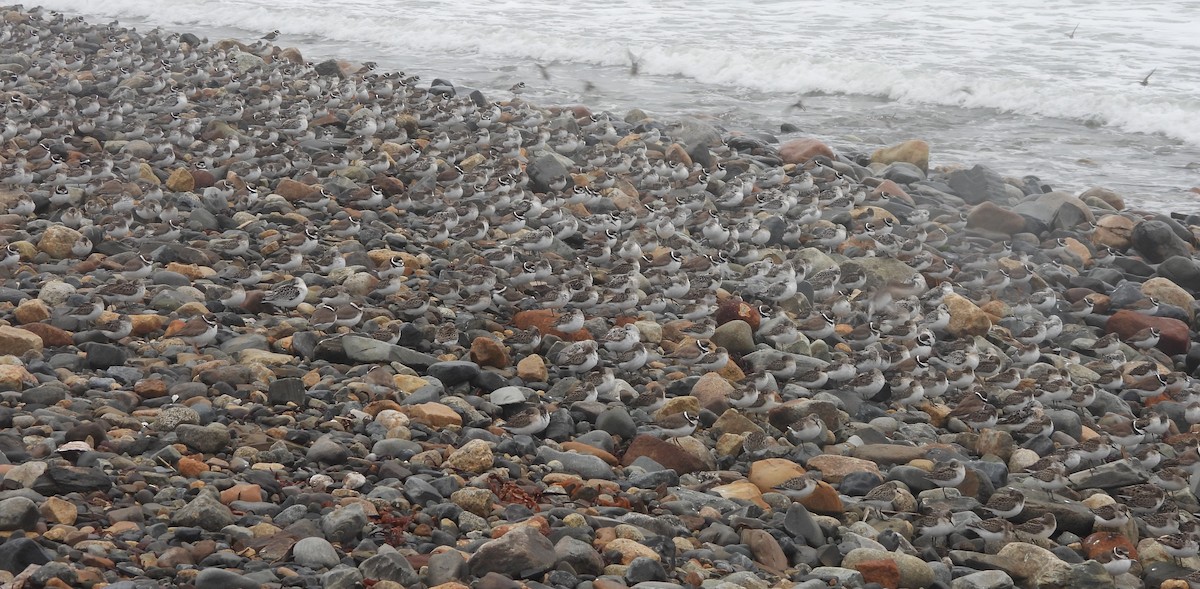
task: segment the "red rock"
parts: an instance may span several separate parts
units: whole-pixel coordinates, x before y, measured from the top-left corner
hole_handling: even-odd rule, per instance
[[[193,179],[193,190],[198,190],[210,187],[215,184],[215,179],[212,173],[207,170],[191,170],[191,174]]]
[[[1136,547],[1130,540],[1123,535],[1119,533],[1111,531],[1102,531],[1091,534],[1082,540],[1082,547],[1088,559],[1095,559],[1101,554],[1111,553],[1114,548],[1119,547],[1125,548],[1135,560],[1138,558]]]
[[[1156,347],[1165,354],[1171,355],[1186,354],[1190,346],[1189,327],[1183,322],[1176,319],[1164,317],[1153,317],[1135,311],[1125,310],[1119,310],[1108,319],[1105,327],[1106,333],[1116,333],[1123,339],[1130,337],[1142,329],[1152,327],[1159,329],[1161,333],[1159,342]]]
[[[785,163],[800,164],[804,163],[819,155],[823,155],[832,159],[835,156],[833,150],[826,144],[816,139],[808,138],[790,140],[779,147],[779,154]]]
[[[891,180],[884,180],[872,191],[871,196],[876,199],[886,193],[891,198],[896,198],[911,205],[915,203],[911,197],[897,184]]]
[[[900,581],[900,573],[899,568],[896,562],[891,560],[873,560],[861,562],[856,565],[857,569],[863,577],[866,583],[877,583],[881,586],[888,589],[898,589]]]
[[[675,470],[679,475],[708,469],[703,461],[689,453],[676,444],[648,435],[641,435],[634,439],[622,458],[622,465],[628,466],[641,456],[646,456],[666,468]]]
[[[761,315],[755,307],[739,299],[730,299],[719,304],[714,317],[717,325],[719,326],[734,320],[742,320],[749,324],[752,330],[758,330],[761,320]]]
[[[498,368],[506,368],[509,364],[509,358],[507,352],[502,344],[493,338],[485,336],[479,336],[474,339],[471,345],[470,352],[470,357],[472,361],[481,366],[488,366]]]
[[[777,541],[766,530],[752,529],[744,529],[741,533],[741,539],[750,549],[755,561],[777,571],[782,571],[788,568],[788,560]]]
[[[201,461],[186,457],[179,459],[176,467],[180,474],[185,477],[192,478],[198,477],[200,474],[209,470],[208,465]]]
[[[72,334],[60,328],[44,323],[33,323],[21,326],[21,328],[37,335],[42,338],[43,346],[49,348],[72,345],[74,342]]]
[[[312,186],[289,178],[283,178],[274,189],[275,193],[290,201],[296,201],[308,197],[318,191],[319,187]]]
[[[263,498],[261,486],[254,484],[237,484],[220,492],[220,501],[224,504],[228,505],[234,501],[261,502]]]
[[[832,485],[819,480],[816,491],[800,502],[804,506],[811,512],[822,514],[839,516],[844,513],[844,505],[837,492]]]
[[[570,341],[580,341],[591,338],[590,334],[585,328],[570,334],[565,333],[553,328],[560,316],[556,311],[545,309],[520,311],[513,316],[513,325],[520,329],[527,329],[536,326],[543,335],[551,334]]]
[[[143,379],[134,384],[134,392],[140,397],[144,399],[164,397],[167,393],[168,389],[166,381],[159,379]]]

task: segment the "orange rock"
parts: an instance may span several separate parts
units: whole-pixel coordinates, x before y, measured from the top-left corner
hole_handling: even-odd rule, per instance
[[[768,458],[752,462],[749,472],[748,480],[759,488],[763,492],[767,492],[785,481],[805,474],[805,469],[791,460],[779,458]]]
[[[402,412],[406,414],[414,421],[436,428],[448,426],[462,426],[462,417],[450,407],[440,403],[430,402],[402,407]]]
[[[631,465],[639,456],[647,456],[665,468],[672,469],[681,475],[688,473],[706,470],[707,466],[702,460],[686,451],[678,445],[649,435],[641,435],[633,440],[622,459],[622,464],[626,466]]]
[[[165,320],[163,316],[151,314],[136,314],[129,316],[131,320],[131,334],[137,336],[145,336],[161,329]]]
[[[563,451],[574,451],[581,454],[589,455],[599,457],[607,463],[613,466],[619,465],[620,461],[610,453],[598,448],[579,442],[568,441],[561,444]]]
[[[42,339],[43,346],[51,348],[72,345],[74,342],[72,334],[62,329],[46,323],[29,323],[31,324],[22,325],[21,328],[37,335]]]
[[[719,496],[728,499],[738,499],[752,502],[765,509],[769,509],[770,506],[762,499],[762,493],[756,485],[748,481],[736,481],[729,484],[714,487],[710,490]]]
[[[521,329],[528,329],[536,326],[543,335],[552,334],[564,339],[572,341],[579,341],[592,338],[585,328],[570,334],[565,333],[553,328],[560,316],[557,312],[547,309],[537,309],[518,312],[513,316],[513,325]]]
[[[195,182],[190,171],[184,168],[178,168],[171,172],[166,182],[167,189],[177,192],[189,192],[193,190],[195,186]]]
[[[922,140],[910,140],[895,145],[879,149],[872,153],[870,160],[874,163],[890,164],[896,162],[909,162],[927,173],[929,163],[930,147],[928,143]]]
[[[882,480],[883,477],[875,463],[870,461],[851,457],[825,454],[813,457],[808,461],[806,468],[821,471],[823,480],[833,483],[840,483],[845,476],[854,472],[871,472]]]
[[[207,464],[201,461],[186,457],[182,457],[178,462],[176,467],[180,474],[191,479],[197,477],[203,472],[210,470]]]
[[[789,141],[780,145],[778,152],[784,163],[799,164],[805,163],[818,155],[822,155],[832,159],[834,155],[833,150],[826,144],[817,139],[809,138],[802,138]]]
[[[871,196],[877,198],[881,196],[885,193],[892,198],[897,198],[911,205],[915,203],[911,197],[897,184],[891,180],[884,180],[872,191]]]
[[[815,513],[831,515],[840,515],[844,513],[844,506],[836,490],[830,485],[822,481],[818,481],[817,489],[814,493],[800,502],[804,506],[809,510]]]
[[[863,577],[866,583],[877,583],[881,586],[887,589],[898,589],[900,581],[900,573],[899,568],[896,562],[891,560],[872,560],[857,563],[856,568]]]
[[[310,196],[318,191],[319,187],[312,186],[289,178],[283,178],[277,185],[274,192],[289,201],[296,201]]]
[[[143,379],[134,384],[134,392],[144,399],[153,398],[159,398],[165,396],[168,390],[166,381],[159,379]]]
[[[504,368],[508,366],[509,362],[509,358],[507,352],[502,344],[492,337],[480,336],[475,338],[472,342],[469,354],[472,361],[481,366],[488,366],[498,368]]]
[[[1110,553],[1114,548],[1121,547],[1125,548],[1135,561],[1138,557],[1136,547],[1130,540],[1123,535],[1119,533],[1111,531],[1102,531],[1091,534],[1082,540],[1082,547],[1086,556],[1091,559],[1095,559],[1102,554]]]
[[[536,354],[531,354],[520,360],[517,364],[517,376],[523,381],[527,383],[536,382],[546,382],[548,378],[548,371],[545,362],[541,356]]]
[[[402,411],[402,406],[398,403],[389,399],[374,401],[364,406],[363,411],[375,418],[382,411],[388,409],[398,411]]]
[[[39,299],[26,299],[19,304],[13,311],[14,316],[19,324],[23,324],[36,323],[50,318],[51,314],[51,310],[44,302]]]
[[[262,490],[260,486],[256,484],[237,484],[220,492],[220,501],[224,504],[228,505],[234,501],[259,502],[263,500]]]

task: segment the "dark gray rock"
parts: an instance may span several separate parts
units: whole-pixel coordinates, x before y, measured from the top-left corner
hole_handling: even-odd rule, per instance
[[[322,358],[327,354],[336,357],[336,351],[326,347],[326,342],[336,341],[341,343],[340,353],[350,360],[357,362],[366,363],[398,362],[413,369],[422,370],[438,362],[438,359],[430,355],[397,345],[385,343],[368,337],[348,335],[338,339],[328,338],[317,346],[316,355]]]
[[[230,431],[227,427],[219,424],[211,424],[207,426],[203,426],[188,424],[181,424],[174,430],[181,442],[198,451],[207,454],[213,454],[225,451],[229,448],[231,442]]]
[[[340,560],[336,550],[329,541],[318,537],[308,537],[298,541],[292,546],[293,562],[314,569],[327,569],[336,566]]]
[[[21,402],[26,404],[50,406],[62,401],[67,398],[68,390],[59,384],[46,384],[33,387],[22,391],[20,395]]]
[[[0,569],[16,574],[21,572],[30,565],[43,565],[50,562],[51,555],[36,542],[28,538],[20,537],[7,540],[0,545]]]
[[[530,182],[529,187],[537,192],[548,192],[554,183],[568,180],[570,167],[572,164],[570,160],[558,154],[548,150],[543,149],[531,152],[526,169]]]
[[[902,185],[918,182],[925,179],[926,177],[923,171],[915,165],[907,162],[895,162],[887,166],[879,175],[881,177]]]
[[[58,495],[77,492],[84,493],[95,491],[106,491],[112,487],[112,482],[109,476],[101,470],[94,468],[70,467],[61,467],[51,466],[34,482],[33,490],[45,496]]]
[[[637,557],[630,562],[624,576],[626,581],[632,586],[633,585],[649,581],[667,581],[667,573],[659,561],[646,557]]]
[[[363,576],[357,569],[346,566],[340,566],[329,571],[323,574],[320,579],[322,589],[357,589],[362,586]]]
[[[171,524],[176,526],[197,527],[214,532],[234,523],[234,517],[230,509],[219,501],[214,492],[202,491],[197,497],[180,509],[173,512],[170,519]]]
[[[429,560],[424,580],[425,585],[431,587],[463,579],[467,573],[467,563],[460,552],[452,550],[432,555]]]
[[[333,465],[339,465],[344,463],[350,454],[346,445],[337,441],[330,435],[326,435],[321,437],[312,444],[306,453],[306,460],[311,463]]]
[[[988,201],[998,204],[1007,203],[1009,199],[1005,183],[1000,175],[982,165],[977,165],[969,170],[958,170],[949,174],[946,181],[953,193],[967,203],[973,205]]]
[[[1189,256],[1172,256],[1160,263],[1156,271],[1156,275],[1170,280],[1179,286],[1192,292],[1200,291],[1200,266]]]
[[[612,468],[599,457],[573,452],[563,452],[554,450],[546,446],[539,446],[537,450],[537,458],[544,462],[557,461],[561,463],[566,472],[577,474],[586,478],[595,478],[611,480],[615,477]]]
[[[559,564],[569,564],[576,573],[587,575],[599,575],[603,573],[604,561],[602,557],[591,544],[566,535],[555,544],[554,551]]]
[[[1144,469],[1134,467],[1128,460],[1119,460],[1114,462],[1110,462],[1096,467],[1071,474],[1068,478],[1072,487],[1076,489],[1110,489],[1144,483],[1148,480],[1148,475]]]
[[[299,406],[304,406],[306,398],[305,397],[306,390],[302,380],[298,378],[283,378],[271,382],[268,389],[268,402],[273,405],[286,405],[290,403]]]
[[[314,67],[314,71],[321,76],[330,76],[343,77],[341,69],[337,61],[333,59],[329,59],[319,63]]]
[[[467,560],[470,573],[478,577],[493,572],[512,578],[534,578],[554,566],[557,558],[553,544],[535,528],[520,525],[499,538],[485,543]]]
[[[368,522],[367,516],[360,504],[352,504],[336,509],[321,517],[321,530],[327,540],[334,542],[346,543],[355,539],[362,533]]]
[[[38,505],[32,500],[26,497],[15,496],[0,501],[0,531],[24,530],[33,531],[39,519]]]
[[[421,478],[415,477],[410,477],[404,481],[404,494],[409,500],[418,505],[425,505],[432,502],[440,502],[444,497],[433,485]]]
[[[121,366],[128,360],[129,352],[124,348],[110,344],[96,343],[87,343],[79,346],[86,354],[86,359],[85,363],[88,368],[102,370],[114,366]]]
[[[636,424],[624,406],[619,406],[608,409],[601,413],[597,419],[596,424],[597,429],[619,437],[625,440],[630,440],[637,436],[637,428]]]
[[[803,505],[794,502],[789,506],[784,519],[784,530],[794,539],[801,540],[811,547],[821,547],[825,542],[824,534],[814,518]]]
[[[1141,222],[1134,227],[1131,238],[1133,246],[1149,263],[1156,264],[1175,256],[1190,257],[1191,252],[1187,243],[1176,234],[1168,224],[1160,220]]]
[[[195,589],[261,589],[261,584],[240,574],[223,569],[210,567],[202,569],[195,578]]]

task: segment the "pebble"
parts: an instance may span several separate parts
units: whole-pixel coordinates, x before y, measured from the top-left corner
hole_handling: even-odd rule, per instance
[[[1127,209],[1120,194],[1099,187],[1074,195],[980,166],[946,171],[920,138],[858,154],[808,137],[781,143],[769,134],[728,132],[695,117],[669,123],[642,112],[617,117],[582,107],[539,107],[504,94],[387,76],[332,59],[310,67],[297,49],[104,26],[6,7],[0,60],[30,74],[10,81],[9,130],[1,147],[3,239],[20,257],[0,272],[5,325],[0,325],[0,449],[5,490],[0,500],[0,583],[138,588],[171,576],[200,589],[272,586],[431,587],[734,588],[865,586],[1000,589],[1016,586],[1107,586],[1111,581],[1097,562],[1118,538],[1138,553],[1139,563],[1116,581],[1121,587],[1162,587],[1187,575],[1137,523],[1101,532],[1089,508],[1115,502],[1167,471],[1130,457],[1068,463],[1066,451],[1129,420],[1164,415],[1171,422],[1139,445],[1186,464],[1197,429],[1189,414],[1198,269],[1194,221]],[[1005,486],[1025,492],[1026,506],[1014,523],[1053,513],[1058,526],[1047,540],[982,542],[967,524],[993,515],[982,506]],[[1027,425],[972,426],[975,391],[994,405],[1019,390],[1051,395],[1065,374],[1065,391],[1100,385],[1091,404],[1038,397],[1029,415],[998,408],[997,418],[1028,417]],[[1063,460],[1064,488],[1039,490],[1025,470],[1049,455]],[[648,356],[635,370],[616,365],[630,343],[602,337],[627,323]],[[129,334],[113,334],[82,314],[99,296],[109,316],[129,318]],[[1142,369],[1184,384],[1151,396],[1133,391]],[[929,476],[953,458],[965,465],[964,482],[942,489]],[[919,518],[949,508],[953,533],[934,539]],[[1169,492],[1183,520],[1200,508],[1192,487]],[[1117,333],[1123,357],[1096,360],[1093,341]],[[148,290],[130,302],[103,290],[127,278]],[[795,502],[777,488],[810,478],[814,494]],[[544,430],[510,432],[514,424],[546,407]],[[244,302],[225,298],[252,263],[263,278],[246,280]],[[303,280],[308,293],[274,305],[291,277]],[[125,122],[76,112],[91,104],[102,114],[119,101]],[[883,484],[899,488],[878,512],[866,507]],[[1040,338],[1040,353],[1021,361],[1015,341]],[[1139,347],[1133,337],[1151,325],[1162,332],[1157,344]],[[80,63],[53,44],[62,38],[86,49]],[[901,397],[923,369],[922,398]],[[935,379],[960,374],[960,361],[976,364],[960,383]],[[744,407],[742,391],[758,391],[765,405]],[[820,427],[802,439],[795,429],[816,416]],[[1058,302],[1034,306],[1033,293],[1054,293]],[[220,326],[211,341],[203,336],[208,314]],[[233,96],[245,116],[224,116]],[[295,269],[286,255],[309,246]],[[518,342],[536,325],[541,342]],[[82,120],[95,129],[66,136]],[[48,151],[65,162],[50,171]]]

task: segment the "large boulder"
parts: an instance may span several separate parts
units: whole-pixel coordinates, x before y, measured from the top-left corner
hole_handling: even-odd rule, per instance
[[[1120,310],[1111,316],[1105,325],[1106,333],[1116,333],[1123,339],[1128,338],[1144,328],[1155,327],[1161,331],[1160,339],[1156,346],[1160,350],[1169,355],[1186,354],[1190,346],[1189,328],[1186,323],[1177,319],[1151,316],[1134,311],[1126,310]]]
[[[1008,192],[1003,177],[986,167],[981,165],[977,165],[969,170],[958,170],[951,173],[947,176],[946,181],[955,195],[967,203],[974,205],[986,201],[998,203],[1006,203],[1009,199]]]
[[[1150,263],[1156,264],[1174,256],[1191,257],[1191,248],[1183,239],[1179,237],[1167,223],[1159,220],[1142,221],[1134,227],[1131,237],[1132,246]]]
[[[891,164],[897,162],[903,162],[912,164],[921,169],[923,173],[928,173],[930,149],[929,145],[926,141],[915,139],[887,147],[881,148],[872,153],[871,158],[872,163]]]

